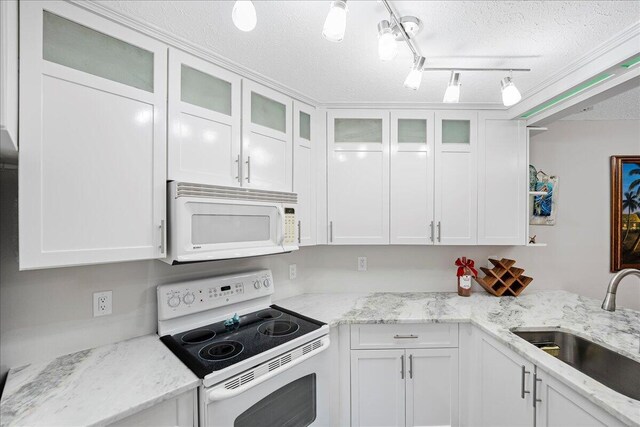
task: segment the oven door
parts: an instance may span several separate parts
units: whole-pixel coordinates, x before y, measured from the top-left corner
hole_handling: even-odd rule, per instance
[[[207,200],[200,198],[182,197],[175,200],[176,205],[175,214],[171,227],[178,227],[173,234],[174,241],[170,242],[176,251],[176,261],[181,262],[236,258],[284,252],[284,209],[282,204],[265,202],[222,200]]]
[[[306,360],[233,397],[212,401],[207,398],[207,388],[201,394],[201,425],[209,427],[278,427],[282,426],[295,427],[317,426],[330,426],[329,389],[329,352],[323,351]]]

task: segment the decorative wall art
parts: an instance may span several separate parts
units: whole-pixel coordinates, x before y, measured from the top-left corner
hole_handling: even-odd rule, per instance
[[[533,191],[547,193],[533,196],[532,211],[530,214],[530,225],[548,225],[552,226],[556,224],[558,192],[558,176],[548,176],[544,171],[538,171],[536,175],[535,180],[530,176],[530,187]],[[535,168],[529,170],[531,174]]]
[[[615,272],[625,268],[640,268],[640,156],[611,156],[611,271]]]

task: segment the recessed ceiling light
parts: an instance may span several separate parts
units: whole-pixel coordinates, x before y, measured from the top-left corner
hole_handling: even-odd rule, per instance
[[[343,40],[346,28],[346,20],[347,8],[346,1],[341,0],[331,1],[330,9],[325,21],[322,34],[325,39],[334,42],[340,42]]]
[[[460,95],[460,83],[459,81],[460,77],[460,73],[453,71],[452,70],[450,78],[443,100],[444,103],[458,103]]]
[[[248,32],[253,30],[255,28],[257,21],[257,17],[255,8],[251,0],[239,0],[235,2],[232,12],[232,19],[236,27],[242,31]]]
[[[404,86],[409,89],[416,90],[420,87],[425,59],[424,57],[420,56],[415,58],[414,64],[410,72],[406,78],[404,82]]]

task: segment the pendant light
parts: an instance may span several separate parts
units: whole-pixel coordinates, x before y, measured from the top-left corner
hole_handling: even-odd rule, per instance
[[[235,26],[242,31],[248,32],[251,31],[255,28],[257,21],[256,10],[251,0],[239,0],[234,3],[232,14],[232,19]]]
[[[392,31],[388,20],[381,20],[378,25],[378,53],[380,60],[384,61],[388,61],[393,60],[396,56],[398,52],[396,38]]]
[[[460,73],[453,71],[452,70],[450,78],[443,100],[444,103],[458,103],[460,95]]]
[[[503,105],[509,107],[518,103],[521,99],[521,95],[519,91],[513,82],[510,76],[502,79],[500,83],[502,95]]]
[[[346,20],[347,8],[346,1],[342,0],[336,0],[331,2],[330,10],[325,21],[322,33],[323,37],[328,40],[334,42],[341,42],[344,37],[346,26]]]
[[[404,82],[405,87],[413,90],[417,90],[420,86],[422,78],[423,69],[425,61],[425,57],[419,56],[415,58],[415,60],[412,69],[406,78]]]

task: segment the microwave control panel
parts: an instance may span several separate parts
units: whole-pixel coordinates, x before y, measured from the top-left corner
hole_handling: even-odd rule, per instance
[[[285,208],[284,233],[284,244],[295,244],[296,240],[296,229],[295,208]]]

